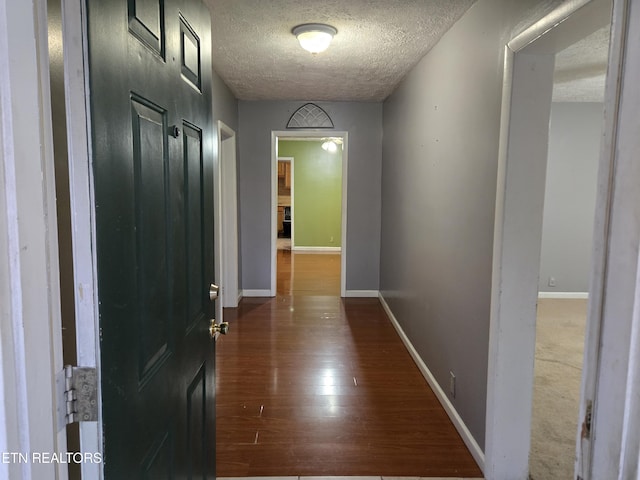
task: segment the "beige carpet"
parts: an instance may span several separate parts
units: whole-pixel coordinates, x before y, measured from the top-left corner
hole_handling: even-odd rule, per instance
[[[538,306],[537,329],[532,427],[532,440],[530,458],[530,478],[534,480],[568,480],[573,478],[575,450],[575,443],[578,415],[587,305],[587,300],[561,299],[540,299]]]

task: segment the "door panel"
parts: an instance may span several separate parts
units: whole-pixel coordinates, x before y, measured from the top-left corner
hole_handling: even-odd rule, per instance
[[[128,0],[128,8],[129,28],[132,34],[136,36],[150,48],[164,59],[164,41],[165,37],[164,24],[164,0]]]
[[[185,215],[186,221],[185,236],[186,252],[185,265],[187,265],[187,312],[188,328],[202,321],[207,314],[208,302],[202,289],[206,281],[205,264],[204,260],[205,242],[204,232],[206,227],[203,223],[203,212],[204,206],[203,187],[201,180],[203,167],[202,160],[202,144],[201,139],[202,131],[191,125],[183,123],[185,183]]]
[[[181,32],[180,36],[181,46],[181,71],[185,78],[189,81],[199,90],[201,86],[200,41],[196,33],[184,17],[180,16],[180,28]]]
[[[134,184],[136,251],[136,284],[139,307],[139,320],[141,334],[137,336],[139,343],[139,384],[141,388],[154,372],[158,370],[171,353],[169,339],[171,327],[167,293],[170,279],[167,262],[168,250],[168,225],[166,199],[169,193],[165,171],[169,161],[166,140],[166,111],[137,96],[132,97],[132,125]]]
[[[207,406],[206,395],[206,364],[203,364],[188,388],[187,395],[188,400],[187,407],[187,438],[188,468],[189,478],[203,478],[206,471],[205,455],[207,446],[205,440]]]
[[[88,0],[89,61],[95,195],[97,261],[101,340],[101,383],[103,407],[104,467],[106,480],[140,479],[207,479],[215,476],[215,380],[215,344],[208,335],[208,320],[213,310],[208,299],[208,285],[213,282],[213,166],[211,110],[210,16],[200,0]]]
[[[173,437],[169,432],[165,432],[153,446],[143,463],[142,473],[141,477],[145,480],[169,480],[173,478],[172,458],[173,444]]]

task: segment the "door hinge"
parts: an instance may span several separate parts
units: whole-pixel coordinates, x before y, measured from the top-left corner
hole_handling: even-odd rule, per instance
[[[582,425],[581,436],[584,439],[590,439],[591,434],[592,420],[592,416],[593,404],[591,400],[588,400],[586,406],[584,421]]]
[[[77,367],[68,365],[64,367],[64,404],[66,408],[64,414],[64,424],[70,424],[76,422],[97,421],[98,417],[98,399],[97,370],[93,367]]]

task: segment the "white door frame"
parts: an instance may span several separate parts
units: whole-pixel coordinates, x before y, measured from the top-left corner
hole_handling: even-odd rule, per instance
[[[506,46],[495,222],[487,397],[487,407],[484,472],[487,479],[524,479],[528,477],[537,295],[548,138],[548,132],[555,54],[605,24],[612,9],[608,0],[575,0],[566,3],[511,40]],[[583,398],[593,398],[589,378],[595,378],[594,366],[599,362],[597,346],[600,338],[600,308],[605,287],[602,273],[607,245],[611,240],[605,234],[610,187],[609,178],[613,163],[613,151],[609,148],[614,130],[613,113],[617,110],[616,85],[610,68],[608,76],[604,144],[600,161],[598,205],[595,232],[591,292],[585,354]],[[620,42],[614,42],[611,51],[613,65],[617,64]],[[619,7],[612,23],[619,25],[625,13]],[[617,478],[604,475],[593,478]]]
[[[218,159],[215,180],[216,200],[215,211],[215,242],[217,246],[215,254],[215,275],[220,287],[220,299],[217,303],[217,315],[219,320],[223,321],[223,308],[237,308],[240,295],[238,269],[238,223],[237,190],[236,137],[236,132],[219,119],[217,126]]]
[[[67,121],[67,143],[69,159],[69,179],[74,276],[77,362],[79,366],[96,367],[98,374],[98,422],[80,422],[80,444],[82,452],[103,452],[101,375],[100,362],[100,345],[97,279],[97,264],[95,244],[95,221],[91,138],[90,102],[87,64],[88,44],[85,1],[80,0],[63,0],[62,14],[64,57],[65,97]],[[83,480],[103,479],[102,463],[83,463],[80,468]]]
[[[294,178],[294,157],[287,157],[277,156],[277,162],[280,162],[281,161],[290,163],[290,170],[291,182],[290,195],[291,199],[290,204],[290,213],[291,225],[295,224],[294,223],[294,219],[295,211],[294,200],[295,196],[294,193],[295,189]],[[295,245],[295,234],[293,228],[291,228],[291,248],[293,252]],[[276,243],[277,241],[277,233],[278,225],[276,225]],[[276,185],[276,198],[278,197],[277,192],[278,187]],[[276,202],[276,210],[278,206]],[[277,218],[277,212],[276,214],[276,220]],[[277,170],[276,175],[277,177]],[[276,164],[277,169],[277,163]]]
[[[614,0],[610,56],[605,103],[605,110],[610,109],[606,119],[610,127],[606,130],[599,184],[599,203],[595,238],[603,245],[604,257],[602,263],[594,268],[597,275],[594,283],[600,292],[600,298],[590,306],[599,322],[590,325],[599,336],[589,339],[589,350],[600,345],[600,355],[597,359],[590,358],[583,380],[582,417],[590,400],[593,406],[592,422],[591,453],[581,457],[582,448],[578,450],[578,465],[586,465],[582,475],[584,480],[640,478],[638,453],[640,449],[640,364],[640,268],[639,263],[640,237],[640,162],[637,155],[640,150],[640,89],[638,85],[640,74],[640,2],[628,0]],[[612,158],[612,162],[605,162],[603,158]]]
[[[32,452],[66,452],[66,430],[59,420],[64,407],[58,394],[57,379],[62,371],[62,335],[53,144],[52,132],[46,0],[29,2],[17,1],[0,3],[0,179],[0,331],[0,451],[24,456],[0,462],[0,477],[29,480],[43,478],[67,479],[67,467],[63,464],[33,462]]]
[[[277,285],[276,275],[277,271],[277,247],[276,243],[277,233],[277,163],[278,155],[277,146],[279,138],[302,138],[319,139],[327,137],[338,137],[343,139],[342,166],[342,210],[341,215],[342,219],[341,228],[341,268],[340,283],[341,297],[346,297],[346,271],[347,249],[347,209],[348,179],[347,175],[348,169],[348,132],[331,130],[312,130],[302,129],[293,131],[272,131],[271,152],[271,267],[270,295],[275,297]]]

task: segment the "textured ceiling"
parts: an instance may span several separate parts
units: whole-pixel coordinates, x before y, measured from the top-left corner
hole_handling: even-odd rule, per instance
[[[345,101],[382,101],[388,96],[411,68],[430,50],[444,33],[459,19],[475,0],[205,0],[212,12],[213,62],[215,70],[240,100],[322,100]],[[602,101],[607,60],[609,29],[603,28],[557,55],[553,99],[557,101]],[[337,28],[338,33],[327,51],[314,56],[303,50],[291,32],[292,28],[303,23],[327,23]]]
[[[214,68],[238,98],[244,100],[295,100],[380,101],[385,99],[405,75],[476,0],[206,0],[212,12],[213,62]],[[339,30],[328,50],[315,56],[301,49],[291,31],[294,26],[305,23],[328,23]]]
[[[557,102],[602,102],[604,97],[605,77],[608,60],[608,51],[610,30],[608,26],[597,31],[591,35],[564,50],[556,55],[556,66],[554,74],[554,83],[553,100]]]

